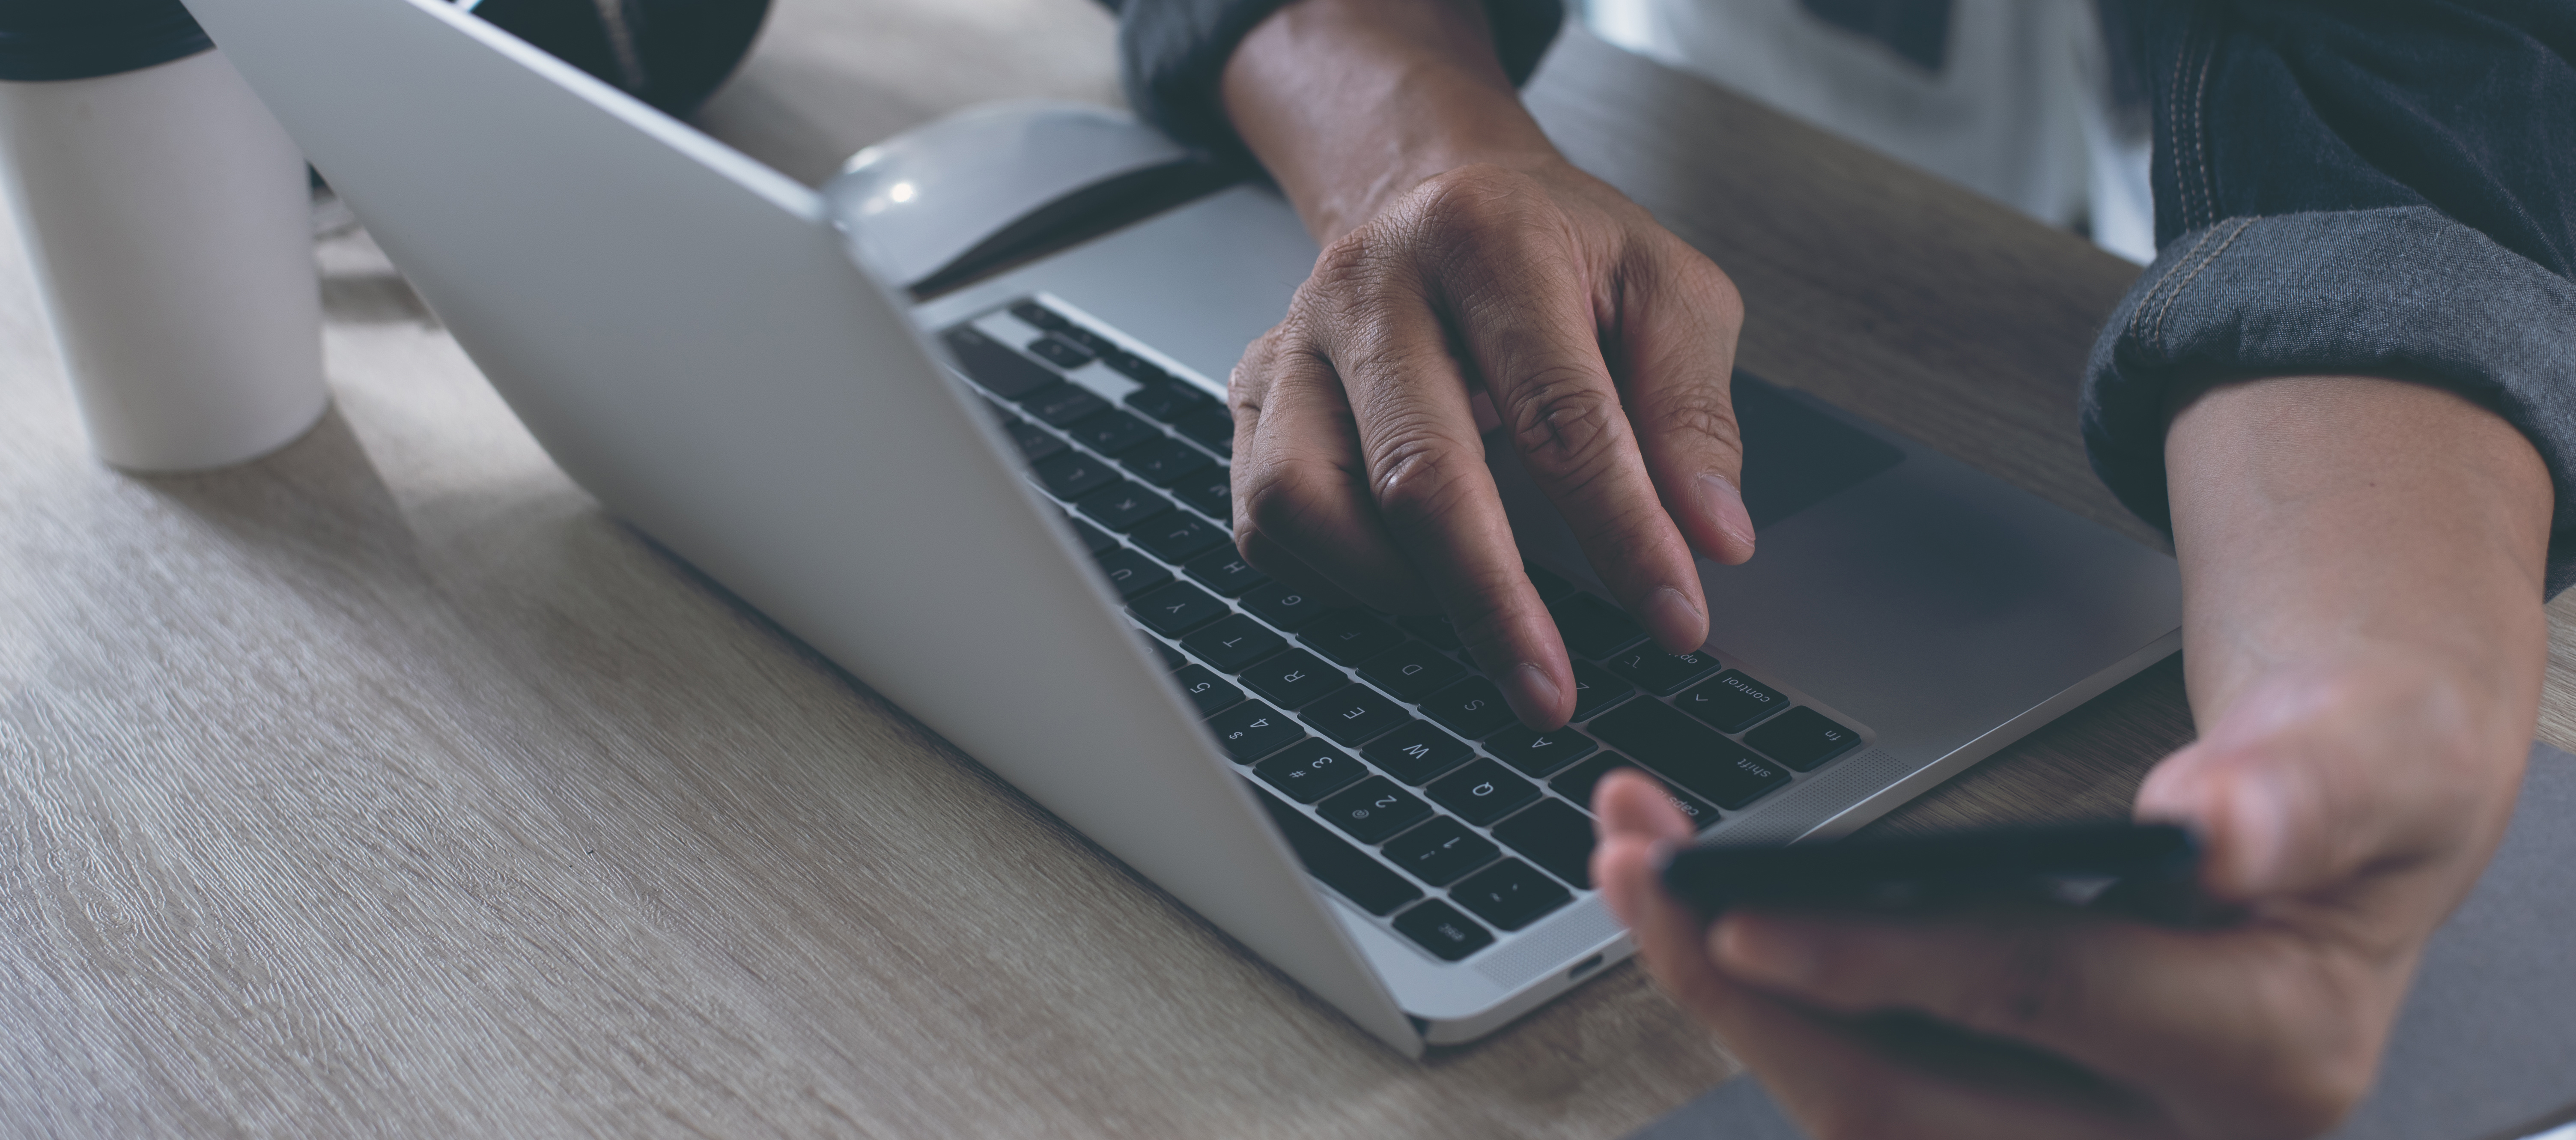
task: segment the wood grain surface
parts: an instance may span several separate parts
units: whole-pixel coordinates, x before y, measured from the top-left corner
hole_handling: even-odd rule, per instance
[[[1411,1064],[1384,1050],[922,728],[606,516],[556,470],[361,232],[322,245],[334,410],[311,435],[264,461],[200,476],[139,479],[104,469],[89,456],[14,239],[0,244],[0,1133],[45,1136],[1621,1136],[1733,1072],[1726,1053],[1625,967],[1484,1042]],[[2072,368],[2125,271],[2079,243],[1674,74],[1577,38],[1551,64],[1533,98],[1581,159],[1631,189],[1731,270],[1748,297],[1747,366],[1837,400],[2134,534],[2085,473],[2071,430]],[[826,174],[847,149],[964,100],[1013,94],[1110,95],[1108,23],[1077,0],[785,4],[747,73],[707,111],[706,124],[801,178]],[[2146,763],[2189,733],[2171,664],[2101,697],[1885,824],[2117,812]],[[2565,607],[2558,608],[2546,738],[2576,742]]]

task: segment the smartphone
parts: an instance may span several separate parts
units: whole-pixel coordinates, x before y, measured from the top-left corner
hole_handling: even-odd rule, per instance
[[[2119,823],[1975,829],[1917,837],[1876,837],[1780,845],[1703,845],[1677,849],[1660,873],[1667,890],[1709,916],[1736,905],[1850,908],[1907,911],[2015,901],[2077,906],[2104,904],[2159,921],[2186,925],[2199,915],[2192,889],[2201,856],[2192,832],[2178,825]]]

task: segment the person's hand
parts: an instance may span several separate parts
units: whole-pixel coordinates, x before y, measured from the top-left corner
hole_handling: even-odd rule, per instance
[[[1973,911],[1918,919],[1775,910],[1729,912],[1708,927],[1656,885],[1658,845],[1688,842],[1693,830],[1647,780],[1621,772],[1597,797],[1604,834],[1594,871],[1613,909],[1632,925],[1653,976],[1711,1026],[1820,1140],[1848,1137],[2294,1137],[2329,1128],[2365,1091],[2425,939],[2466,892],[2503,831],[2527,744],[2518,734],[2475,731],[2480,698],[2453,692],[2447,679],[2393,658],[2345,670],[2278,676],[2238,701],[2202,742],[2165,761],[2139,795],[2138,816],[2190,824],[2205,841],[2204,894],[2243,912],[2210,928],[2179,929],[2069,908]]]
[[[2525,438],[2491,411],[2449,393],[2384,379],[2261,379],[2184,395],[2166,441],[2176,543],[2184,577],[2186,672],[2203,739],[2160,762],[2136,797],[2139,818],[2184,822],[2203,837],[2202,893],[2230,911],[2214,924],[2181,929],[2075,908],[1985,910],[1916,919],[1840,912],[1739,909],[1707,926],[1658,888],[1658,847],[1689,841],[1692,830],[1648,780],[1616,772],[1598,788],[1594,876],[1661,984],[1718,1030],[1788,1108],[1821,1137],[2297,1137],[2325,1130],[2363,1095],[2426,939],[2471,887],[2507,825],[2533,729],[2548,641],[2541,578],[2554,496],[2548,471]]]
[[[1720,270],[1609,187],[1557,160],[1526,171],[1488,164],[1451,170],[1426,180],[1326,249],[1282,323],[1251,346],[1232,375],[1228,396],[1236,421],[1233,480],[1237,545],[1252,565],[1297,587],[1397,611],[1442,610],[1526,722],[1552,729],[1570,716],[1574,691],[1568,660],[1548,612],[1528,580],[1484,456],[1483,431],[1495,425],[1577,536],[1603,583],[1669,652],[1696,650],[1709,626],[1693,552],[1730,564],[1751,556],[1754,536],[1736,485],[1742,460],[1727,390],[1741,306]]]
[[[1753,531],[1737,487],[1742,463],[1728,389],[1742,305],[1724,274],[1613,189],[1567,164],[1520,106],[1497,61],[1478,0],[1300,0],[1271,14],[1238,48],[1223,77],[1228,114],[1326,247],[1283,322],[1249,348],[1228,386],[1236,423],[1233,522],[1240,553],[1260,570],[1318,596],[1399,611],[1442,611],[1524,721],[1546,730],[1565,724],[1575,701],[1570,665],[1551,618],[1527,578],[1485,459],[1486,433],[1516,454],[1571,528],[1612,595],[1669,651],[1698,649],[1710,626],[1693,554],[1732,564],[1752,555]]]

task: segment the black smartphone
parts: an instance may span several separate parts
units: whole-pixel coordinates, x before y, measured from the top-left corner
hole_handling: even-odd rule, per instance
[[[1676,896],[1710,917],[1730,906],[1751,905],[1917,910],[2006,901],[2044,902],[2079,906],[2103,904],[2158,921],[2187,924],[2200,918],[2192,889],[2200,857],[2199,845],[2189,829],[2165,824],[2103,823],[1979,829],[1925,836],[1870,838],[1766,846],[1711,844],[1677,849],[1662,870],[1662,882]]]

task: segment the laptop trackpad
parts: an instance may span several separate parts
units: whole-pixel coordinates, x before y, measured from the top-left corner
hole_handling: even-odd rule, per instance
[[[1778,388],[1738,370],[1732,382],[1733,401],[1746,451],[1741,486],[1751,521],[1757,532],[1897,465],[1905,458],[1901,450],[1788,395]]]

